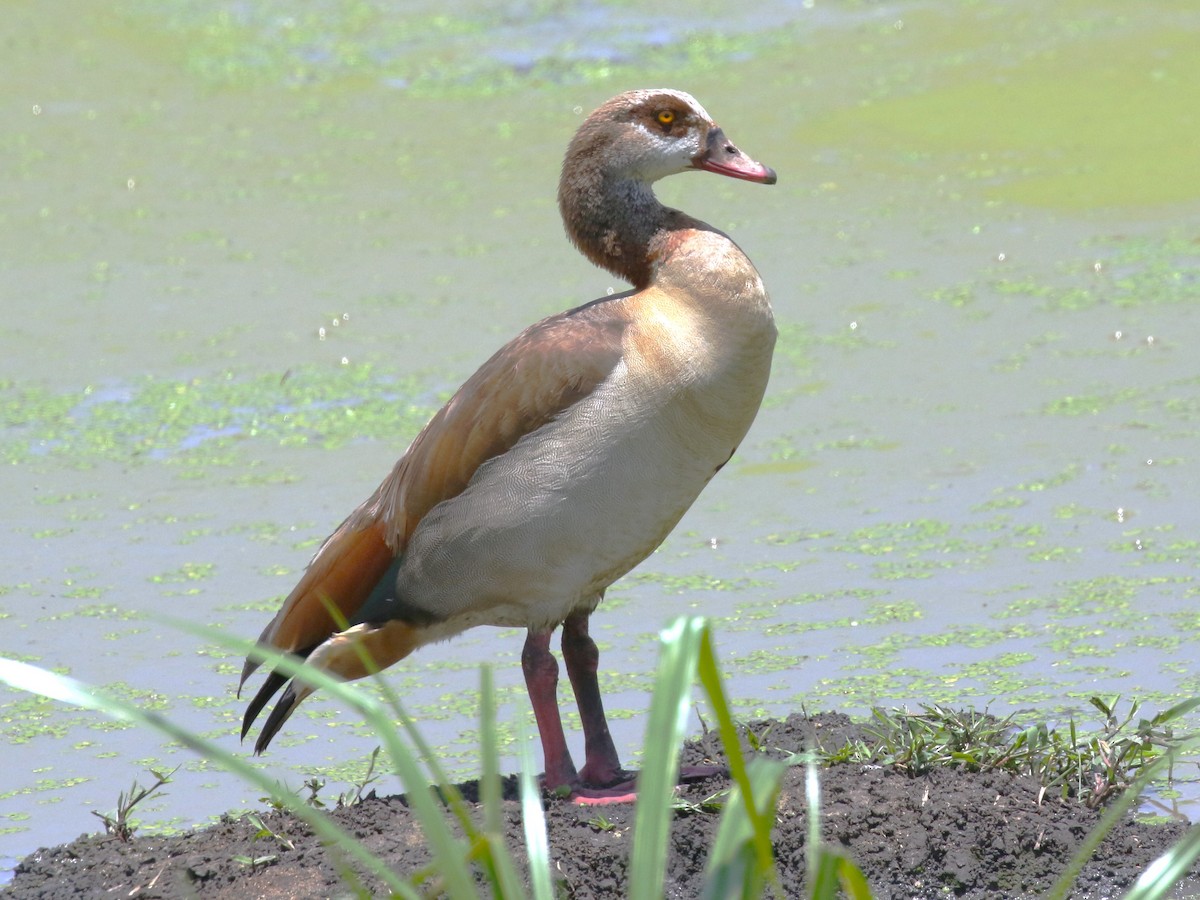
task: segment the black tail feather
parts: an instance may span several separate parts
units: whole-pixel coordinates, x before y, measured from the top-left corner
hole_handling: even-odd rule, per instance
[[[288,677],[278,672],[270,672],[265,681],[249,704],[244,715],[240,739],[244,740],[249,730],[263,708],[279,689],[288,681]],[[260,736],[259,743],[261,747],[257,747],[255,752],[259,753],[264,745]]]
[[[297,697],[293,685],[289,685],[285,691],[271,711],[260,733],[255,745],[255,755],[261,755],[275,735],[294,710],[298,704]]]
[[[243,718],[241,737],[243,741],[252,725],[268,702],[290,678],[277,671],[271,671],[247,708]],[[270,715],[256,743],[255,755],[261,754],[297,704],[295,693],[289,686]],[[248,658],[244,667],[238,690],[238,695],[247,677],[258,667],[259,663]],[[316,644],[295,652],[294,656],[301,660],[306,659],[316,648]]]

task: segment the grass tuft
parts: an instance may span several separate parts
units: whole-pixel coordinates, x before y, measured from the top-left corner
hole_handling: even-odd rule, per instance
[[[1016,725],[1017,713],[1001,718],[974,710],[956,710],[935,704],[922,706],[922,712],[874,709],[868,730],[870,741],[850,742],[825,754],[826,761],[892,766],[916,777],[936,768],[961,766],[972,772],[1002,771],[1039,778],[1042,796],[1049,794],[1077,798],[1092,809],[1125,792],[1141,772],[1160,763],[1170,772],[1174,758],[1190,738],[1175,734],[1176,722],[1200,705],[1200,697],[1184,701],[1150,718],[1136,719],[1141,704],[1133,700],[1124,716],[1118,715],[1119,695],[1108,699],[1092,697],[1090,703],[1104,716],[1101,726],[1084,734],[1072,717],[1063,728],[1054,728],[1043,722],[1023,727]]]

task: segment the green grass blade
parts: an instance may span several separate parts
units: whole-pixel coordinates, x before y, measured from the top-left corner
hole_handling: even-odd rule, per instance
[[[542,802],[541,792],[534,774],[536,770],[532,752],[525,734],[519,733],[520,770],[519,785],[523,831],[528,858],[531,887],[535,900],[556,900],[551,873],[550,854],[545,812]]]
[[[484,839],[480,844],[485,854],[484,862],[497,897],[518,898],[523,894],[523,887],[505,840],[502,793],[499,767],[494,684],[491,667],[485,664],[481,668],[480,707],[481,751],[481,799],[484,809]]]
[[[694,678],[705,626],[702,618],[679,618],[661,633],[660,660],[654,688],[646,733],[643,765],[639,779],[629,883],[631,900],[662,900],[670,821],[673,814],[671,799],[678,779],[680,746],[683,739],[690,702],[690,688]]]
[[[759,897],[764,895],[764,886],[774,877],[773,867],[765,872],[758,863],[754,820],[746,813],[747,795],[735,784],[726,801],[715,841],[709,852],[702,895],[705,900],[717,900],[731,896]],[[751,802],[770,815],[776,807],[782,777],[788,766],[786,762],[761,756],[751,760],[747,768],[749,781],[752,786]]]
[[[484,811],[484,826],[490,833],[503,833],[502,821],[503,817],[497,741],[494,685],[491,667],[485,664],[481,668],[480,703],[480,736],[481,764],[480,793]]]
[[[805,846],[806,862],[809,884],[809,896],[815,899],[822,896],[821,890],[829,890],[822,884],[822,877],[826,875],[822,865],[822,857],[820,852],[822,844],[820,824],[820,786],[819,775],[814,757],[811,753],[806,753],[806,764],[805,795],[808,819],[808,831]]]
[[[439,762],[436,754],[420,732],[416,722],[407,712],[395,690],[385,678],[377,674],[373,680],[383,696],[385,702],[401,725],[415,750],[417,758],[424,761],[429,776],[422,776],[425,783],[440,785],[443,800],[450,808],[467,837],[474,840],[477,836],[477,828],[460,793],[450,780]]]
[[[1200,706],[1200,695],[1181,702],[1172,707],[1157,714],[1152,720],[1155,725],[1162,724],[1172,721],[1185,715]]]
[[[873,896],[868,883],[862,871],[850,858],[839,851],[831,851],[841,858],[837,868],[839,881],[843,891],[852,900],[873,900]]]
[[[469,868],[466,864],[467,847],[450,829],[436,789],[428,784],[412,751],[399,740],[399,735],[389,723],[385,730],[377,733],[397,773],[406,787],[406,796],[416,814],[433,856],[433,865],[445,883],[445,893],[454,898],[465,898],[478,896]]]
[[[155,713],[146,711],[121,699],[105,695],[94,688],[70,678],[21,662],[0,658],[0,680],[18,689],[98,712],[110,718],[157,730],[180,743],[262,791],[308,824],[321,839],[357,862],[382,881],[398,896],[417,899],[419,895],[361,844],[320,811],[305,804],[296,796],[235,755]]]
[[[1193,826],[1177,844],[1147,867],[1126,896],[1124,900],[1160,900],[1171,895],[1174,887],[1187,873],[1200,854],[1200,826]]]
[[[851,900],[873,900],[873,896],[864,875],[854,862],[842,852],[821,844],[816,850],[813,856],[816,867],[815,874],[810,880],[809,900],[838,900],[843,894]]]
[[[843,892],[852,900],[872,900],[872,894],[866,879],[861,870],[847,855],[824,844],[821,836],[820,819],[820,781],[818,768],[813,755],[808,753],[806,767],[806,802],[808,814],[808,833],[806,843],[806,863],[809,876],[808,897],[812,900],[836,900]]]
[[[373,682],[404,729],[416,750],[416,757],[424,761],[430,776],[421,776],[422,783],[439,785],[443,802],[449,805],[469,841],[476,842],[481,838],[457,787],[451,784],[435,755],[404,707],[392,686],[382,675],[377,663],[363,647],[357,645],[355,649],[366,670],[371,674]],[[322,598],[327,612],[340,630],[345,630],[350,626],[341,610],[326,598]]]
[[[256,658],[283,672],[328,693],[358,711],[372,726],[391,762],[393,769],[404,785],[408,799],[430,847],[434,867],[444,881],[446,893],[455,898],[479,896],[466,863],[467,844],[453,833],[445,819],[443,807],[412,751],[401,741],[385,706],[369,695],[359,686],[348,683],[305,665],[303,661],[230,636],[220,630],[180,620],[167,620],[182,630],[198,635],[227,648]]]
[[[808,885],[807,897],[811,900],[837,900],[840,888],[839,869],[842,857],[823,845],[818,845],[809,848],[806,854],[809,860]]]
[[[712,707],[733,780],[741,792],[749,799],[755,796],[741,749],[737,731],[718,666],[709,627],[705,626],[697,665],[699,677]],[[754,852],[759,870],[770,873],[769,879],[778,889],[778,881],[774,865],[774,855],[771,837],[774,814],[774,808],[764,808],[752,800],[745,807],[753,829]]]
[[[1109,805],[1100,821],[1089,833],[1080,847],[1069,862],[1067,868],[1045,896],[1045,900],[1065,900],[1088,859],[1092,857],[1103,839],[1138,800],[1143,790],[1159,771],[1171,762],[1173,754],[1167,753],[1145,766],[1127,789]]]

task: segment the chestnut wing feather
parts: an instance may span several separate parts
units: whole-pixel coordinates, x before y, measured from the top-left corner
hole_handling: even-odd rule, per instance
[[[550,317],[528,328],[493,355],[430,420],[373,495],[353,512],[321,546],[302,578],[260,637],[258,643],[289,652],[306,653],[339,630],[325,605],[330,603],[351,621],[402,552],[418,523],[434,506],[463,492],[479,465],[509,450],[520,438],[540,428],[604,382],[621,360],[626,325],[620,294]],[[242,674],[242,684],[258,664],[248,660]]]

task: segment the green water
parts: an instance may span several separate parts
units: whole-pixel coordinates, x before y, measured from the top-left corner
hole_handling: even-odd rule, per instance
[[[662,549],[613,590],[595,621],[614,732],[625,757],[637,758],[657,629],[682,611],[715,617],[725,669],[741,715],[931,702],[1062,712],[1085,709],[1088,695],[1123,693],[1159,708],[1198,691],[1196,453],[1200,389],[1192,348],[1200,321],[1200,183],[1195,168],[1198,13],[1187,3],[991,3],[765,5],[750,17],[707,3],[664,17],[623,5],[534,4],[499,15],[469,2],[398,8],[370,4],[28,3],[10,5],[1,146],[0,488],[7,500],[0,541],[0,652],[98,683],[233,746],[242,706],[231,693],[241,660],[155,622],[157,612],[256,636],[325,534],[377,484],[429,414],[497,346],[533,319],[616,288],[563,241],[553,198],[562,151],[581,115],[620,89],[665,84],[694,92],[745,151],[780,171],[776,188],[689,176],[661,184],[662,198],[730,231],[758,265],[773,295],[782,335],[768,400],[748,440]],[[154,737],[20,694],[0,692],[7,775],[0,783],[0,859],[95,828],[133,778],[182,763],[169,795],[145,810],[146,827],[177,827],[260,802],[211,767]],[[487,630],[424,651],[389,676],[456,773],[471,774],[477,662],[496,662],[506,733],[529,712],[519,674],[520,633]],[[314,697],[261,764],[297,789],[308,775],[353,779],[375,743],[355,716]]]

